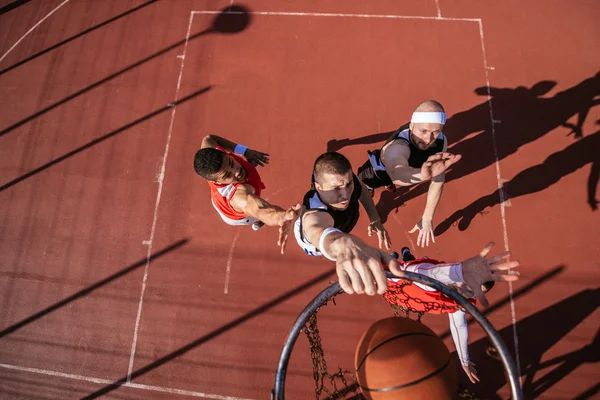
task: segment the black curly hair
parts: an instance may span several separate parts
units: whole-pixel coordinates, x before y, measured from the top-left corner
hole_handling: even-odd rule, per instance
[[[194,158],[194,168],[197,174],[208,180],[212,180],[215,174],[219,172],[222,167],[223,161],[223,152],[213,148],[205,148],[197,151]]]

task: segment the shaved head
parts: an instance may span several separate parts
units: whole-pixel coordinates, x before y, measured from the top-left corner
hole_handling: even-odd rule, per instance
[[[415,112],[445,112],[445,111],[442,105],[438,102],[434,100],[427,100],[419,104],[415,110]]]
[[[414,112],[409,126],[412,143],[421,150],[426,150],[433,146],[440,135],[442,127],[446,120],[445,110],[441,104],[434,100],[428,100],[419,104]]]

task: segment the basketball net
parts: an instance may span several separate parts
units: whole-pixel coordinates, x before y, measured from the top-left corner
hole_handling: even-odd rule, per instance
[[[329,372],[317,322],[317,316],[320,309],[328,305],[327,301],[311,315],[304,326],[303,331],[306,335],[309,342],[313,373],[313,377],[315,381],[315,400],[324,400],[344,399],[349,400],[365,400],[364,396],[360,392],[354,371],[344,369],[338,365],[337,371],[333,373]],[[390,305],[394,316],[415,319],[418,323],[425,312],[436,312],[455,310],[455,309],[436,302],[429,302],[419,298],[414,298],[404,290],[407,286],[415,283],[404,279],[389,285],[384,297]],[[458,393],[459,397],[474,400],[478,399],[473,393],[461,387]],[[341,291],[330,299],[335,305],[335,297],[345,292]]]

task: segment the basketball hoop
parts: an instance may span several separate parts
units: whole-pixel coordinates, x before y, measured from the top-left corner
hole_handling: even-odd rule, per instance
[[[475,319],[483,329],[497,351],[508,377],[511,393],[511,400],[523,400],[523,395],[516,366],[506,346],[497,331],[479,310],[459,293],[435,280],[420,274],[405,271],[401,277],[386,271],[387,278],[402,279],[423,284],[435,289],[452,299]],[[341,289],[339,282],[336,282],[317,295],[305,308],[295,322],[287,338],[282,350],[276,373],[274,387],[271,394],[271,400],[285,400],[285,382],[289,360],[298,336],[311,318],[316,329],[316,314],[320,308],[337,295],[344,293]],[[349,391],[356,393],[358,389],[349,387],[344,379],[345,372],[341,370],[331,376],[340,376],[346,386],[345,396]],[[337,398],[347,398],[341,395]],[[318,329],[315,333],[318,337]],[[306,333],[311,339],[310,333]]]

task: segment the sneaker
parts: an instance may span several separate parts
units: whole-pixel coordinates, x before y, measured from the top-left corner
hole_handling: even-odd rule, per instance
[[[400,259],[399,258],[399,254],[398,253],[394,251],[395,252],[393,252],[389,255],[396,260]]]
[[[415,257],[410,253],[410,249],[408,247],[404,247],[401,249],[402,257],[402,261],[406,262],[409,261],[415,260]]]
[[[254,231],[258,231],[260,228],[264,226],[264,222],[260,221],[259,221],[252,223],[252,228]]]

